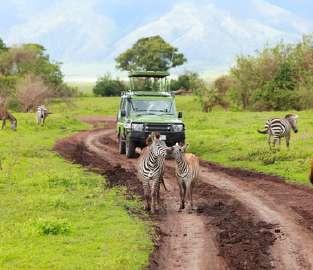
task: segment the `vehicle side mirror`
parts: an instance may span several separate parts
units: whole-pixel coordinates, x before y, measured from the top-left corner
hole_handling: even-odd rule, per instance
[[[182,118],[183,115],[182,112],[178,112],[178,118]]]
[[[125,117],[126,115],[126,111],[125,110],[121,110],[121,117]]]

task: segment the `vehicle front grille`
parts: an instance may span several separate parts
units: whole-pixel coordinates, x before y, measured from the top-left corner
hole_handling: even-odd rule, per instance
[[[148,132],[158,131],[159,132],[170,132],[171,130],[171,125],[167,124],[146,124],[145,127],[145,131]]]

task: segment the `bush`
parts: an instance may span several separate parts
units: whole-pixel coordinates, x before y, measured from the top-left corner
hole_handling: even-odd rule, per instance
[[[45,235],[54,235],[67,234],[71,231],[71,227],[69,223],[65,220],[61,219],[40,219],[38,223],[38,227],[40,234]]]
[[[119,96],[121,92],[125,87],[123,83],[118,79],[113,79],[111,75],[109,73],[98,79],[94,88],[93,89],[93,93],[97,96]]]
[[[37,106],[41,104],[44,104],[47,99],[52,97],[53,95],[53,91],[45,85],[44,81],[39,77],[35,76],[31,74],[28,74],[18,82],[16,89],[17,92],[16,97],[19,102],[21,105],[23,112],[27,112],[33,109]]]

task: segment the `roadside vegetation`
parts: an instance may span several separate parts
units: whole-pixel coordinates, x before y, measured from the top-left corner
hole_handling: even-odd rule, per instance
[[[177,96],[176,101],[178,110],[183,112],[183,119],[187,126],[186,133],[187,141],[190,145],[189,150],[198,155],[203,159],[221,164],[226,166],[243,168],[285,177],[288,180],[303,184],[309,183],[308,179],[309,169],[309,163],[312,158],[313,132],[313,111],[310,110],[297,112],[299,116],[299,132],[291,134],[290,150],[287,150],[284,139],[282,140],[281,151],[273,152],[269,150],[266,135],[257,133],[257,129],[262,129],[266,120],[272,116],[282,117],[290,111],[284,111],[256,112],[242,112],[230,111],[226,112],[219,108],[215,108],[211,113],[202,112],[199,100],[194,96]],[[119,101],[119,97],[106,97],[102,98],[92,97],[86,98],[77,98],[73,105],[74,114],[76,114],[75,110],[79,110],[82,114],[86,114],[90,113],[96,115],[102,114],[115,116]],[[54,104],[60,109],[66,105],[60,104]]]
[[[71,104],[57,102],[50,106],[54,113],[50,115],[45,127],[39,127],[35,124],[34,115],[27,113],[16,113],[19,123],[17,132],[8,129],[1,131],[0,158],[1,162],[0,179],[0,236],[0,269],[140,269],[148,263],[148,257],[152,249],[151,233],[149,224],[134,216],[129,215],[127,209],[141,212],[142,206],[138,200],[126,200],[123,189],[118,188],[108,189],[102,176],[89,172],[78,166],[65,161],[51,150],[56,140],[89,127],[77,120],[78,115],[91,114],[105,115],[114,111],[110,100],[105,101],[101,98],[79,98]]]

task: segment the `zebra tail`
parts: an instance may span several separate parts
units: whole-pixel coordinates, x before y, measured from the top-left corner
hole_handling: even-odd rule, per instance
[[[256,131],[262,134],[267,134],[268,129],[267,131],[267,129],[261,130],[257,129],[259,130]]]

